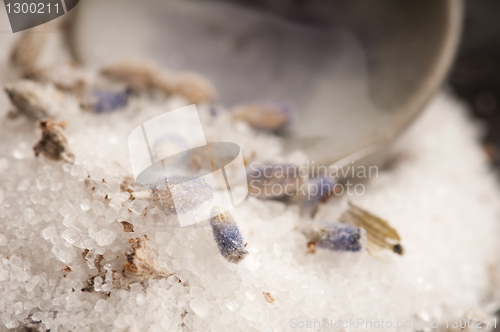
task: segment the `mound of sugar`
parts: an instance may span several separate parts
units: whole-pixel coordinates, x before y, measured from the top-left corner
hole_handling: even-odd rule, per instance
[[[250,197],[232,212],[246,242],[248,254],[238,265],[232,264],[219,254],[210,226],[178,228],[176,219],[143,200],[132,200],[127,188],[131,172],[126,137],[138,125],[162,113],[187,105],[186,101],[178,98],[148,100],[131,96],[127,108],[113,113],[96,115],[80,111],[75,100],[67,100],[60,120],[68,120],[68,143],[76,157],[73,165],[35,157],[32,148],[41,136],[35,123],[23,118],[0,121],[0,330],[26,327],[57,331],[277,331],[318,329],[318,324],[355,321],[361,324],[345,330],[385,330],[389,321],[393,328],[399,322],[439,320],[440,324],[454,318],[488,318],[493,305],[499,301],[498,244],[500,215],[498,186],[478,143],[478,130],[471,122],[462,106],[447,94],[440,94],[391,150],[392,162],[364,183],[364,195],[336,197],[320,207],[314,219],[335,221],[350,200],[389,221],[401,235],[405,256],[382,251],[374,258],[367,253],[335,252],[318,249],[314,255],[307,252],[307,239],[300,230],[302,224],[311,221],[301,214],[297,206]],[[283,154],[282,139],[269,133],[256,132],[243,123],[232,123],[229,115],[221,109],[214,118],[209,107],[200,105],[199,110],[208,141],[231,141],[239,145],[248,161],[303,164],[307,157],[300,151],[287,155]],[[155,267],[168,273],[168,278],[151,279],[143,283],[132,283],[129,289],[112,288],[112,270],[121,272],[130,250],[129,238],[140,238],[148,236]],[[0,96],[0,115],[5,115],[8,105],[5,96]],[[123,221],[129,223],[133,233],[124,231]],[[94,291],[86,289],[91,275]],[[426,330],[412,327],[405,330]]]
[[[167,110],[181,106],[182,100],[171,99],[158,106],[136,99],[126,111],[96,116],[74,112],[67,128],[69,140],[77,161],[72,165],[35,158],[31,149],[39,135],[32,123],[24,119],[2,120],[0,135],[0,321],[7,329],[41,321],[46,329],[92,331],[122,331],[130,328],[139,331],[179,331],[200,330],[225,331],[286,330],[326,318],[335,321],[361,318],[373,321],[427,321],[428,317],[443,319],[465,316],[470,308],[481,309],[492,296],[490,280],[491,265],[497,262],[498,207],[499,192],[477,140],[477,132],[460,105],[448,95],[441,94],[391,150],[395,159],[390,168],[379,170],[378,176],[367,181],[365,195],[335,198],[319,209],[315,219],[336,220],[348,198],[388,220],[400,233],[406,252],[402,257],[383,251],[375,258],[366,253],[352,253],[318,250],[316,254],[307,254],[307,239],[296,227],[306,221],[296,206],[250,197],[233,212],[248,246],[248,256],[238,265],[228,263],[220,254],[209,227],[187,228],[167,227],[176,221],[157,209],[133,200],[120,186],[128,173],[127,135],[137,125]],[[103,255],[102,264],[119,271],[123,265],[129,238],[147,235],[160,267],[173,275],[166,279],[149,280],[146,284],[132,283],[130,290],[112,289],[108,294],[82,291],[88,276],[97,272],[94,262],[96,255]],[[210,118],[208,108],[200,107],[209,139],[237,142],[247,154],[257,150],[259,160],[295,161],[281,153],[281,140],[267,134],[256,134],[245,125],[230,126],[223,112],[216,118]],[[133,223],[134,234],[124,232],[120,220]],[[97,277],[101,290],[109,280]],[[134,110],[140,103],[141,113]]]

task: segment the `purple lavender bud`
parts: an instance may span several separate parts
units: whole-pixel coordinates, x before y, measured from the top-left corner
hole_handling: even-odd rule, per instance
[[[337,182],[335,179],[328,177],[321,177],[319,178],[315,178],[309,179],[307,186],[307,191],[303,200],[303,205],[316,205],[320,203],[325,201],[330,195],[334,193]]]
[[[117,92],[113,91],[95,90],[90,95],[82,104],[83,107],[89,109],[95,113],[107,113],[126,106],[128,103],[128,99],[130,94],[129,90]]]
[[[212,213],[215,217],[210,218],[210,222],[215,240],[222,256],[227,259],[231,263],[238,263],[245,258],[248,252],[245,248],[245,244],[242,237],[239,229],[231,214],[227,211],[225,211],[221,208],[217,207],[213,209]]]
[[[170,176],[172,177],[163,178],[150,185],[149,189],[152,189],[151,198],[152,200],[157,202],[162,210],[170,213],[179,214],[185,213],[195,208],[205,202],[213,198],[213,188],[202,178],[194,178],[183,176]],[[174,200],[168,187],[176,186],[176,195]]]
[[[292,115],[292,109],[289,104],[282,102],[263,102],[261,103],[245,104],[238,106],[231,110],[231,114],[234,120],[246,122],[255,129],[273,131],[279,131],[284,129],[291,123]]]
[[[249,194],[263,199],[280,198],[286,196],[290,196],[294,194],[299,186],[302,184],[303,178],[301,177],[299,168],[293,165],[287,164],[263,165],[255,166],[253,163],[247,173],[249,188]]]
[[[218,111],[216,107],[212,105],[209,110],[210,110],[210,115],[213,117],[217,117],[218,115]]]
[[[324,221],[319,223],[311,225],[309,229],[305,232],[311,244],[314,244],[318,247],[328,249],[334,251],[349,251],[354,252],[361,251],[365,246],[365,230],[351,225],[334,222],[326,222]]]

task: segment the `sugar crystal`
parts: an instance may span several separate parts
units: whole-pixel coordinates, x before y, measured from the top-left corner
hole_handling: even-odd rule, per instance
[[[34,193],[30,195],[30,199],[33,204],[38,204],[40,201],[40,195]],[[0,203],[1,201],[1,197],[0,198]],[[1,192],[0,195],[1,196]]]
[[[96,195],[100,197],[104,197],[108,195],[110,192],[111,187],[106,183],[101,183],[99,187],[96,189],[95,194]]]
[[[24,210],[24,214],[23,219],[28,222],[32,220],[35,215],[35,211],[31,208],[27,208]]]
[[[105,209],[105,205],[101,202],[97,200],[94,200],[91,205],[92,209],[96,215],[101,215],[104,213]]]
[[[52,253],[61,261],[66,264],[68,264],[72,262],[75,257],[74,254],[71,253],[65,250],[59,248],[55,246],[53,246],[52,249]]]
[[[116,211],[118,211],[122,206],[120,199],[116,197],[115,197],[110,201],[109,206],[112,208]]]
[[[57,237],[57,231],[55,227],[54,226],[50,226],[42,230],[42,237],[43,235],[44,239],[49,240],[53,239],[56,235]]]
[[[60,182],[56,183],[53,183],[50,188],[51,191],[56,192],[61,190],[63,184]]]
[[[84,211],[88,211],[90,208],[90,201],[87,199],[83,199],[80,204],[80,208]]]
[[[96,243],[101,246],[106,246],[111,244],[116,238],[116,234],[112,231],[107,229],[103,229],[96,234],[95,239]]]
[[[7,245],[9,241],[6,235],[0,233],[0,246],[5,246]]]
[[[128,207],[128,209],[132,212],[137,215],[140,215],[149,204],[148,202],[143,200],[135,199]]]
[[[71,169],[70,174],[72,176],[83,178],[87,177],[88,174],[87,173],[86,166],[84,165],[78,164],[74,164]]]
[[[80,239],[82,232],[82,230],[76,227],[72,226],[65,230],[61,235],[61,237],[67,241],[68,243],[73,244]]]
[[[36,183],[38,190],[42,191],[50,186],[50,179],[46,176],[41,176],[36,179]]]
[[[210,304],[206,299],[202,298],[199,298],[192,300],[189,304],[191,308],[196,315],[201,318],[204,318],[208,316],[210,307]]]

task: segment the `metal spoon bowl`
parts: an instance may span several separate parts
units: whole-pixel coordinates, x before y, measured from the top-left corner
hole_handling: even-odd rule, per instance
[[[296,124],[285,134],[288,150],[303,148],[316,165],[376,164],[382,160],[384,148],[399,135],[418,114],[443,81],[452,61],[460,35],[462,2],[455,0],[388,0],[369,2],[360,0],[340,1],[324,0],[312,1],[264,0],[260,1],[156,0],[141,1],[131,0],[87,0],[77,6],[72,46],[80,60],[87,65],[96,66],[126,57],[151,59],[168,68],[196,71],[210,78],[219,91],[220,102],[228,105],[257,100],[285,100],[297,108]]]

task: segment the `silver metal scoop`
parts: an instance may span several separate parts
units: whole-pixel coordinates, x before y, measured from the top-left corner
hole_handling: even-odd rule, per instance
[[[77,6],[75,27],[73,33],[74,51],[82,62],[91,66],[98,66],[118,59],[131,58],[151,59],[168,68],[196,71],[210,78],[218,89],[220,102],[229,106],[246,101],[277,100],[291,102],[298,111],[294,126],[286,133],[288,149],[303,148],[316,165],[363,163],[378,163],[384,148],[413,120],[442,82],[452,61],[460,34],[462,2],[455,0],[389,0],[370,2],[360,0],[338,1],[329,0],[315,1],[275,1],[131,0],[85,0]]]

